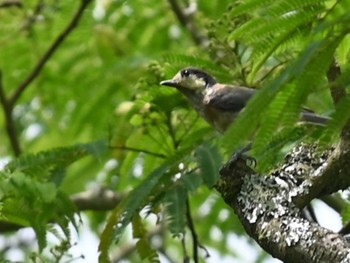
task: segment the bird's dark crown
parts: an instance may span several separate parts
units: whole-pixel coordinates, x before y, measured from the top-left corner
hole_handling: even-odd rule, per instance
[[[188,94],[188,92],[193,92],[197,93],[204,92],[208,88],[213,86],[218,82],[211,75],[204,71],[197,68],[189,67],[181,70],[171,79],[160,82],[161,85],[167,86],[174,87],[178,89],[182,92]]]
[[[191,67],[187,67],[189,68],[185,68],[180,71],[181,77],[184,78],[192,76],[194,76],[199,79],[203,79],[205,82],[207,87],[213,86],[213,85],[217,83],[216,79],[206,72],[200,69]]]

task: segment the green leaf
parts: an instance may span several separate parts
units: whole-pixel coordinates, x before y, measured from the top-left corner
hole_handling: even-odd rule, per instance
[[[185,232],[186,220],[186,208],[187,192],[184,187],[180,185],[176,185],[174,188],[169,190],[166,194],[164,199],[166,207],[167,214],[167,218],[169,223],[169,229],[171,233],[175,236],[179,236]]]
[[[98,157],[105,153],[108,149],[107,145],[105,141],[97,141],[92,143],[82,144],[78,144],[73,146],[67,147],[54,148],[47,151],[43,151],[35,154],[24,154],[10,162],[10,163],[6,165],[5,170],[13,172],[14,171],[22,171],[29,175],[39,177],[36,175],[40,174],[41,179],[44,179],[43,174],[47,175],[46,176],[46,180],[50,176],[54,177],[56,182],[61,181],[57,179],[57,174],[58,170],[57,169],[61,170],[65,167],[84,157],[88,155],[92,155]],[[63,175],[62,171],[58,173],[58,174]]]
[[[166,176],[172,176],[170,172],[171,168],[177,165],[183,157],[187,155],[192,149],[192,147],[185,147],[178,150],[175,155],[171,156],[157,168],[150,173],[148,177],[128,194],[117,207],[113,210],[101,235],[101,240],[99,246],[100,255],[99,258],[100,262],[109,262],[108,253],[109,247],[114,239],[118,242],[120,239],[121,235],[126,227],[131,221],[133,217],[145,204],[148,198],[159,182],[161,182]]]
[[[148,195],[150,194],[161,178],[165,175],[167,170],[173,165],[172,161],[166,162],[153,171],[140,185],[130,192],[126,198],[113,210],[101,235],[101,240],[99,246],[100,255],[99,258],[100,262],[109,262],[108,255],[108,250],[111,243],[114,237],[118,241],[122,233],[125,228],[130,222],[135,213],[137,213],[147,199]]]
[[[350,204],[346,205],[343,209],[341,213],[341,217],[343,224],[344,225],[348,224],[350,220],[350,205],[348,205]]]
[[[276,133],[270,137],[269,141],[266,142],[266,146],[258,153],[254,152],[254,154],[258,154],[257,157],[257,170],[260,172],[268,172],[270,169],[275,168],[275,164],[281,161],[285,155],[285,148],[290,149],[292,148],[290,146],[294,144],[302,139],[307,135],[308,127],[304,126],[297,126],[295,127],[286,127]]]
[[[203,183],[203,179],[201,174],[196,171],[194,171],[185,174],[181,176],[180,181],[188,191],[193,191],[197,190],[199,186]]]
[[[280,124],[280,120],[279,116],[285,116],[282,124],[286,126],[291,126],[296,122],[303,103],[304,103],[308,95],[322,80],[319,76],[324,75],[330,64],[335,50],[343,36],[343,32],[340,32],[338,37],[334,37],[331,42],[330,39],[313,42],[301,53],[297,60],[288,67],[276,78],[268,85],[257,93],[248,103],[244,111],[238,117],[226,133],[223,142],[225,148],[232,151],[243,141],[249,139],[256,131],[260,125],[261,132],[259,136],[259,141],[255,142],[260,150],[267,140],[267,136],[277,128]],[[296,92],[286,92],[287,88],[291,87],[288,83],[295,81]],[[272,111],[266,113],[274,99],[276,99],[275,105]],[[278,92],[285,92],[285,96],[277,96]],[[288,104],[285,103],[288,97]]]
[[[154,249],[152,249],[147,238],[141,238],[141,239],[137,241],[136,246],[138,252],[142,260],[147,259],[149,263],[150,262],[155,263],[160,263],[159,257]]]
[[[136,214],[135,215],[132,220],[133,238],[137,238],[139,239],[136,243],[136,247],[139,254],[142,260],[148,259],[148,262],[160,262],[157,254],[156,250],[151,247],[150,241],[148,235],[148,233],[141,219],[140,215]]]
[[[207,143],[206,143],[196,148],[196,160],[197,158],[199,169],[200,167],[202,177],[205,184],[210,188],[214,186],[219,177],[219,170],[223,162],[222,157],[217,146],[214,146]]]
[[[75,227],[76,225],[74,214],[76,211],[75,207],[70,199],[63,193],[57,190],[53,183],[46,183],[38,182],[27,176],[16,173],[16,176],[10,180],[6,181],[7,186],[1,189],[4,196],[6,197],[3,202],[3,207],[2,211],[3,217],[7,222],[16,223],[25,226],[32,226],[37,236],[40,252],[44,249],[47,244],[46,239],[46,229],[51,222],[54,221],[60,226],[63,232],[68,239],[70,238],[70,231],[67,224],[71,221]]]
[[[39,224],[33,225],[33,229],[36,235],[39,248],[39,251],[41,251],[45,248],[47,244],[46,235],[46,229],[42,224],[38,223]]]

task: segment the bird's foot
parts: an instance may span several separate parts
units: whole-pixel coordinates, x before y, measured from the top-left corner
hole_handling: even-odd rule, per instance
[[[249,147],[246,147],[233,153],[230,159],[220,170],[220,174],[225,173],[225,171],[229,170],[233,170],[232,169],[237,162],[237,161],[241,160],[246,162],[247,165],[252,167],[256,167],[257,163],[256,159],[253,157],[246,154],[246,152],[250,149],[250,145]]]

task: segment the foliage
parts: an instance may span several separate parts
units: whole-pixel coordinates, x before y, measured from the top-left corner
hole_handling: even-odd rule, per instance
[[[342,23],[349,18],[341,3],[335,2],[331,5],[318,1],[281,1],[270,3],[266,6],[256,1],[248,1],[237,8],[233,8],[229,13],[233,20],[240,16],[251,16],[249,20],[230,34],[229,39],[240,43],[250,50],[249,71],[246,78],[252,81],[259,81],[259,71],[266,71],[262,66],[270,66],[272,61],[279,69],[277,73],[271,73],[273,76],[264,81],[265,85],[261,92],[250,101],[246,110],[242,113],[226,135],[225,144],[230,149],[237,146],[241,139],[248,139],[255,132],[254,149],[258,156],[264,149],[265,145],[268,145],[272,134],[281,127],[292,127],[297,120],[300,110],[305,103],[308,95],[327,86],[327,71],[331,68],[336,54],[340,52],[340,47],[348,41],[346,37],[349,30],[347,23]],[[347,111],[337,112],[333,114],[332,126],[340,127],[349,116]],[[288,55],[288,63],[279,63]],[[338,133],[339,129],[332,129],[333,135]],[[328,130],[328,138],[332,137]],[[277,71],[273,66],[272,71]],[[315,20],[315,16],[320,18]]]
[[[52,221],[56,222],[69,241],[71,232],[68,229],[68,222],[71,222],[77,228],[77,223],[74,217],[76,210],[74,205],[66,194],[60,189],[60,185],[65,175],[65,170],[68,165],[76,161],[89,154],[99,155],[106,150],[104,142],[98,142],[82,145],[78,145],[70,147],[54,149],[36,154],[23,155],[6,165],[4,169],[1,173],[0,191],[1,195],[1,217],[10,222],[33,227],[37,236],[40,251],[47,245],[46,236],[47,225]]]
[[[37,1],[0,9],[3,24],[0,28],[1,105],[5,114],[0,116],[2,144],[0,148],[0,160],[9,161],[0,171],[0,223],[11,223],[18,227],[28,226],[34,229],[39,247],[36,257],[58,262],[69,249],[71,240],[70,223],[78,230],[77,209],[72,197],[86,191],[108,188],[123,195],[123,199],[109,213],[96,211],[82,212],[89,222],[85,226],[99,236],[99,261],[107,263],[118,245],[136,241],[135,250],[139,253],[126,256],[130,262],[137,262],[141,259],[159,263],[162,254],[178,261],[179,255],[195,257],[195,249],[190,250],[185,243],[196,234],[202,246],[215,250],[222,256],[236,256],[236,248],[228,245],[233,235],[245,235],[242,226],[213,189],[223,160],[254,137],[252,154],[258,161],[258,169],[269,170],[277,164],[290,146],[301,140],[317,140],[324,144],[336,141],[340,130],[349,118],[349,95],[345,94],[334,108],[331,96],[335,89],[349,86],[349,1],[282,0],[212,1],[198,1],[198,9],[191,15],[191,8],[186,9],[185,1],[161,1],[152,0],[118,1],[42,1]],[[205,69],[221,81],[256,88],[260,90],[224,136],[220,136],[202,120],[176,90],[160,86],[159,81],[172,77],[179,69],[190,65]],[[75,29],[66,36],[35,79],[24,90],[11,109],[9,101],[33,70],[34,66],[66,27],[82,3],[88,3]],[[305,106],[333,118],[326,127],[311,127],[298,124],[299,112]],[[45,248],[54,247],[47,239],[47,232],[54,232],[58,238],[60,230],[64,234],[61,253],[45,253]],[[177,3],[185,15],[185,21],[178,20],[171,2]],[[18,157],[14,151],[13,140],[18,141],[22,151]],[[155,240],[153,230],[159,228],[160,246]],[[194,231],[188,224],[189,215],[196,222]],[[330,74],[335,67],[339,67],[341,74]],[[9,132],[10,119],[15,127],[15,132]],[[202,43],[196,42],[196,34],[201,34]],[[132,237],[128,237],[130,226],[132,230]],[[9,255],[3,252],[4,260]]]

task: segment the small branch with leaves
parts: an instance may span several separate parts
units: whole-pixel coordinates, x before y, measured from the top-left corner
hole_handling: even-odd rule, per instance
[[[117,206],[121,201],[124,197],[124,194],[116,192],[106,189],[101,189],[97,191],[89,191],[81,192],[76,194],[71,197],[71,201],[73,202],[77,209],[77,211],[84,211],[88,210],[93,211],[106,211],[111,210]],[[23,228],[24,226],[6,222],[7,221],[0,221],[0,233],[4,233],[17,230]]]
[[[83,14],[85,9],[92,0],[81,0],[79,7],[69,24],[64,29],[58,36],[51,45],[48,49],[39,60],[33,69],[17,88],[15,90],[11,96],[6,95],[4,86],[0,75],[0,101],[5,114],[6,130],[7,134],[8,134],[13,151],[16,156],[20,155],[22,151],[20,145],[15,122],[13,114],[13,110],[17,101],[30,84],[37,78],[43,68],[58,48],[73,30],[77,25]]]

